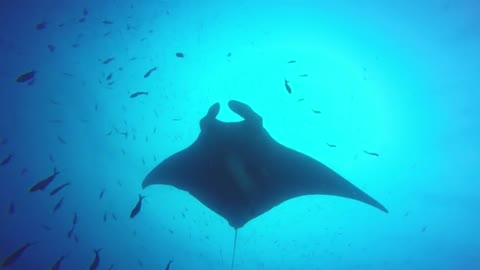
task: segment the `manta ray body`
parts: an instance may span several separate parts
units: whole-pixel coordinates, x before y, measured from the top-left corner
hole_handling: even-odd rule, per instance
[[[253,219],[259,216],[285,201],[300,196],[317,194],[338,196],[353,199],[370,205],[388,213],[384,206],[331,169],[313,158],[282,145],[273,139],[263,126],[262,118],[246,104],[233,100],[228,103],[231,110],[245,119],[240,122],[222,122],[216,119],[220,107],[219,103],[212,104],[206,116],[200,120],[200,134],[192,145],[164,160],[147,175],[142,184],[143,188],[156,184],[170,185],[188,192],[206,206],[227,220],[235,230],[235,236],[232,260],[232,270],[234,263],[237,230]]]
[[[299,196],[318,194],[339,196],[356,200],[370,205],[388,213],[384,206],[348,181],[343,177],[318,161],[306,155],[284,146],[273,139],[263,126],[262,118],[246,104],[233,100],[228,103],[231,110],[245,119],[240,122],[222,122],[216,119],[220,107],[219,103],[212,104],[206,116],[200,121],[201,131],[196,141],[190,146],[163,161],[147,175],[142,184],[143,188],[156,184],[170,185],[188,192],[209,208],[227,220],[230,225],[237,230],[253,219],[285,201]]]

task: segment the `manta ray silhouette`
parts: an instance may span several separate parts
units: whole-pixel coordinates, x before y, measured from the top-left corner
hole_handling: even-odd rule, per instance
[[[188,192],[209,208],[227,220],[235,230],[235,243],[237,229],[245,225],[246,223],[285,201],[299,196],[319,194],[339,196],[356,200],[370,205],[388,213],[384,206],[348,181],[343,177],[318,161],[310,157],[282,145],[273,139],[263,126],[263,119],[247,105],[238,101],[231,100],[228,104],[231,110],[245,119],[240,122],[222,122],[216,119],[220,107],[219,103],[212,104],[206,116],[200,121],[201,131],[196,141],[190,146],[163,161],[147,175],[142,184],[143,188],[156,184],[170,185]]]

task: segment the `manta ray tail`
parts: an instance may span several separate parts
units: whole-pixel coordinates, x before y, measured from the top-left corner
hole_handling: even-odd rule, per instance
[[[233,248],[233,252],[231,266],[231,270],[233,270],[234,262],[236,247],[237,233],[238,229],[236,227],[235,229],[234,244]]]

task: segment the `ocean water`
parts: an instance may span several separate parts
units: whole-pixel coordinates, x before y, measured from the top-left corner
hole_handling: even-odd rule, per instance
[[[263,119],[263,126],[277,142],[322,162],[387,207],[388,214],[360,202],[336,196],[315,195],[301,196],[285,201],[238,229],[233,269],[356,269],[360,270],[411,269],[480,269],[480,198],[478,194],[480,154],[480,8],[478,1],[344,1],[212,1],[179,0],[175,1],[59,1],[0,1],[0,258],[5,269],[54,269],[55,262],[64,255],[60,269],[95,269],[95,250],[100,249],[97,269],[165,269],[171,259],[170,269],[231,269],[235,231],[226,220],[187,192],[165,184],[142,189],[142,180],[160,162],[192,144],[200,133],[199,122],[213,103],[220,102],[219,120],[227,122],[243,120],[226,106],[229,100],[239,100],[251,106]],[[38,182],[52,175],[55,168],[59,173],[44,190],[28,192]],[[140,212],[133,218],[129,217],[140,196],[144,196]],[[28,242],[33,244],[16,256],[12,254]],[[56,194],[50,195],[59,186],[70,183]],[[265,190],[262,197],[274,194]]]

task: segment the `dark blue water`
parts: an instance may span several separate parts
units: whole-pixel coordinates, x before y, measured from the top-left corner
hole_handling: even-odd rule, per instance
[[[227,109],[227,102],[233,98],[247,103],[263,117],[264,126],[275,140],[326,164],[390,209],[388,215],[357,201],[331,196],[301,196],[282,203],[238,229],[234,269],[437,269],[480,269],[480,254],[478,177],[480,160],[480,5],[475,1],[156,1],[33,1],[1,1],[0,5],[0,163],[0,228],[0,259],[4,265],[10,254],[27,243],[33,243],[5,269],[50,269],[60,256],[65,256],[60,269],[88,269],[95,259],[94,249],[100,249],[98,269],[163,269],[173,259],[170,269],[230,269],[235,232],[228,222],[185,191],[161,184],[143,190],[141,184],[146,175],[162,160],[192,144],[200,132],[199,121],[214,102],[221,102],[220,121],[238,121],[242,119]],[[37,182],[52,175],[55,168],[60,172],[44,190],[28,192]],[[129,218],[140,194],[145,195],[139,215]],[[66,182],[70,185],[50,196],[53,190]],[[291,94],[285,88],[285,79],[289,81]],[[136,91],[149,93],[131,98]]]

